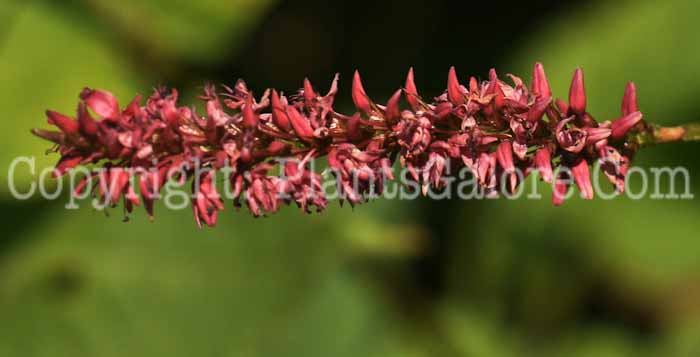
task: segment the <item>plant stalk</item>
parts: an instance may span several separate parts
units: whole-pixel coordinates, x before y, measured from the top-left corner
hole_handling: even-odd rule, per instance
[[[691,123],[686,125],[671,127],[651,126],[651,135],[654,143],[665,143],[685,141],[700,141],[700,123]]]

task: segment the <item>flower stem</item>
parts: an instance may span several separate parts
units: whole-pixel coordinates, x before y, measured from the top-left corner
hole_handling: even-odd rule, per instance
[[[700,141],[700,123],[691,123],[685,125],[673,127],[668,127],[654,126],[651,128],[651,132],[653,143],[663,143],[685,141]]]

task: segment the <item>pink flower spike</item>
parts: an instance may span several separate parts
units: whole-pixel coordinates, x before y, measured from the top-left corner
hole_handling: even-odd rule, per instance
[[[611,125],[611,137],[614,139],[620,139],[624,138],[628,131],[635,125],[642,120],[643,116],[641,112],[634,112],[614,121]]]
[[[401,115],[399,105],[400,97],[401,99],[402,90],[399,89],[392,95],[387,104],[385,111],[385,115],[387,120],[391,122],[399,119]]]
[[[416,111],[420,106],[419,96],[417,90],[414,80],[414,72],[412,66],[408,73],[405,84],[406,95],[406,99],[411,107]]]
[[[552,97],[551,89],[547,80],[543,65],[541,63],[537,62],[534,67],[533,80],[532,87],[532,91],[535,96],[544,97],[542,98]]]
[[[535,154],[534,160],[534,164],[541,176],[542,180],[548,183],[551,183],[553,178],[553,172],[551,164],[551,155],[550,150],[544,147],[537,150]]]
[[[584,115],[586,108],[586,98],[583,72],[581,68],[577,68],[575,72],[570,88],[569,101],[570,110],[574,113],[580,115]]]
[[[253,128],[257,127],[259,119],[253,108],[254,103],[252,94],[248,94],[245,105],[243,107],[243,124],[249,128]]]
[[[594,192],[592,187],[589,169],[588,163],[584,159],[580,159],[571,169],[574,180],[576,184],[581,192],[583,198],[589,200],[593,199],[594,195]]]
[[[79,130],[79,126],[78,122],[69,117],[54,111],[48,110],[47,109],[46,114],[48,123],[57,127],[64,133],[68,135],[73,135],[78,134]]]
[[[306,213],[325,208],[329,198],[325,198],[325,174],[332,171],[340,200],[353,205],[377,198],[393,177],[392,166],[400,165],[414,182],[396,182],[426,193],[429,188],[442,189],[464,169],[470,169],[485,199],[514,192],[531,173],[539,172],[539,179],[553,185],[553,204],[560,205],[574,193],[588,200],[594,197],[592,163],[596,163],[618,192],[623,192],[633,156],[648,141],[678,141],[690,138],[691,131],[653,126],[645,122],[637,108],[636,87],[628,82],[618,120],[597,122],[587,108],[583,71],[577,69],[568,96],[555,102],[542,64],[536,62],[531,84],[512,74],[500,81],[493,68],[486,78],[471,77],[461,85],[455,67],[449,68],[447,88],[435,97],[419,98],[412,68],[408,72],[404,87],[391,93],[389,100],[374,102],[367,96],[358,71],[353,74],[351,97],[356,107],[348,113],[339,112],[334,102],[338,91],[337,74],[325,96],[307,80],[289,96],[270,88],[256,97],[241,79],[231,87],[206,85],[200,98],[203,105],[182,105],[176,90],[159,87],[143,102],[138,95],[123,110],[110,92],[86,88],[81,92],[76,116],[47,111],[48,130],[32,129],[32,134],[51,142],[51,150],[60,156],[53,175],[78,173],[77,167],[89,169],[76,191],[80,197],[92,194],[110,208],[123,201],[125,215],[142,202],[150,218],[163,186],[170,182],[181,185],[191,181],[193,189],[190,200],[197,225],[214,225],[225,203],[217,191],[214,173],[222,173],[229,184],[226,198],[237,208],[246,207],[255,217],[271,214],[283,205],[296,205]],[[318,171],[311,163],[317,161],[329,167]]]
[[[371,103],[363,87],[360,76],[359,72],[355,70],[352,86],[352,98],[355,105],[358,110],[366,114],[371,113]]]
[[[448,76],[448,85],[447,89],[448,93],[448,98],[452,104],[456,105],[460,105],[464,103],[464,96],[461,90],[456,71],[454,66],[452,66],[449,71]]]
[[[630,81],[627,85],[625,91],[622,104],[622,113],[624,117],[630,114],[638,111],[637,96],[636,91],[636,87],[634,83]]]
[[[101,90],[93,90],[85,87],[79,97],[98,115],[105,119],[116,121],[120,115],[119,106],[115,97],[109,92]]]

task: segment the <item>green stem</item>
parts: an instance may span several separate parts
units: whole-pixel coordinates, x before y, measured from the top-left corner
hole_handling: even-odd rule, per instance
[[[691,123],[681,126],[671,127],[651,126],[650,131],[652,143],[663,143],[685,141],[700,141],[700,123]]]

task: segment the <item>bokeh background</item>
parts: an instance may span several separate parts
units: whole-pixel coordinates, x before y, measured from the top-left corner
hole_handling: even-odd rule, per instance
[[[349,78],[355,68],[361,69],[368,94],[381,103],[402,84],[407,69],[413,65],[420,93],[437,96],[444,87],[447,69],[455,64],[461,77],[486,75],[491,66],[530,79],[532,63],[543,61],[556,94],[565,96],[574,67],[585,68],[591,112],[599,119],[615,119],[626,80],[634,80],[639,87],[640,105],[648,120],[668,125],[700,120],[697,97],[700,86],[699,2],[690,0],[454,2],[439,0],[344,1],[202,0],[121,0],[23,1],[5,0],[0,4],[0,98],[2,111],[0,193],[0,356],[673,356],[700,356],[700,200],[572,200],[559,209],[550,206],[548,187],[543,201],[376,201],[353,209],[332,204],[325,214],[307,216],[292,207],[260,220],[227,207],[215,229],[197,230],[189,210],[169,211],[157,206],[155,223],[139,210],[124,224],[121,209],[111,209],[109,217],[86,206],[72,211],[62,209],[66,201],[14,200],[9,192],[7,166],[18,155],[37,155],[37,169],[53,165],[58,156],[43,154],[49,145],[29,135],[30,127],[45,127],[44,109],[73,113],[82,86],[110,89],[125,103],[136,93],[146,94],[160,84],[180,88],[184,102],[194,103],[205,82],[232,83],[242,76],[257,93],[272,86],[292,92],[306,75],[320,88],[325,88],[336,71],[341,74],[340,108],[351,111]],[[683,143],[646,149],[635,161],[639,166],[685,166],[691,171],[693,193],[699,192],[699,144]],[[24,169],[14,179],[23,190],[37,178]]]

